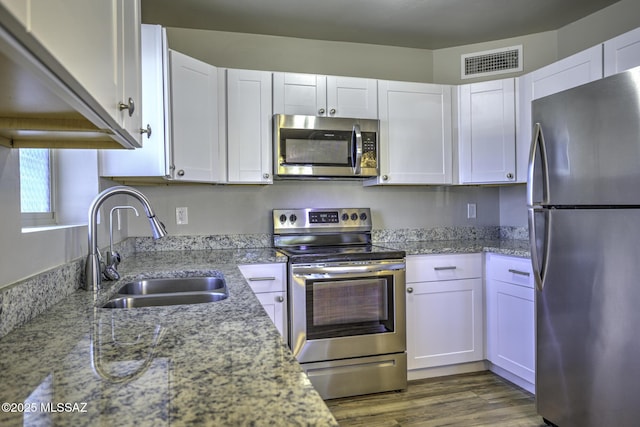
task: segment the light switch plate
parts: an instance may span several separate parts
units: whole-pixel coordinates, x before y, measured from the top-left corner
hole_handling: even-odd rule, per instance
[[[186,207],[176,207],[176,224],[180,225],[184,225],[188,224],[188,208]]]
[[[467,206],[467,218],[470,219],[475,219],[476,217],[476,204],[474,203],[468,203]]]

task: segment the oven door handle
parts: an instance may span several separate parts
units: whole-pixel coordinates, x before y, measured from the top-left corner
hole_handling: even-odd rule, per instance
[[[325,265],[316,265],[292,266],[292,274],[296,276],[322,275],[333,274],[337,274],[360,275],[368,273],[373,273],[389,271],[405,270],[405,262],[398,262],[396,263],[375,264],[361,265],[357,264],[353,265],[339,265],[335,266]]]

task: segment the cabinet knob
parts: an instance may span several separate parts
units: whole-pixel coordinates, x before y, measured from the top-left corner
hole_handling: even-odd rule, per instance
[[[177,173],[177,175],[181,177],[185,175],[185,171],[181,169],[181,171],[180,169]]]
[[[413,293],[413,288],[411,287],[409,287],[406,289],[407,293]]]
[[[508,173],[507,173],[506,177],[508,177],[506,178],[510,180],[514,179],[514,174],[510,172]]]
[[[147,129],[140,129],[140,133],[143,134],[147,133],[147,138],[149,139],[152,133],[152,129],[150,125],[148,124],[146,128]]]
[[[383,181],[387,181],[389,179],[387,175],[383,175],[382,178]]]
[[[123,110],[128,110],[128,114],[131,118],[135,110],[135,104],[132,98],[129,98],[127,103],[120,103],[118,108],[122,111]]]
[[[336,113],[336,109],[331,109],[330,112],[331,115],[335,115]]]
[[[320,115],[324,115],[325,114],[325,110],[324,108],[320,108],[318,111],[319,116]]]
[[[268,179],[270,178],[270,174],[268,173],[264,173],[263,176],[264,179]]]
[[[277,296],[276,298],[276,302],[279,302],[280,303],[284,302],[284,297],[282,296]]]

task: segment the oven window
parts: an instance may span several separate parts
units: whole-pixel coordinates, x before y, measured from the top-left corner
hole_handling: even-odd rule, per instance
[[[388,276],[346,280],[338,280],[334,279],[307,281],[307,339],[317,339],[390,332],[394,331],[393,294],[393,276]]]

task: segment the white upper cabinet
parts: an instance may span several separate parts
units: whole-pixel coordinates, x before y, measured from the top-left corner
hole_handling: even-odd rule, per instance
[[[515,87],[514,78],[461,85],[459,89],[459,112],[458,116],[459,136],[459,180],[460,184],[481,183],[503,183],[516,182],[516,141],[515,118]]]
[[[273,182],[272,163],[272,78],[271,72],[261,71],[230,69],[226,71],[227,99],[226,117],[227,121],[227,183],[249,183],[268,184]]]
[[[219,165],[220,161],[218,127],[218,71],[216,67],[173,50],[169,50],[170,77],[170,93],[171,101],[170,108],[171,134],[173,153],[172,178],[177,181],[196,182],[216,182],[221,179]]]
[[[375,79],[331,76],[308,74],[278,72],[273,74],[273,114],[289,114],[308,115],[326,117],[350,117],[355,118],[378,119],[377,83]]]
[[[640,27],[612,39],[604,43],[604,77],[609,76],[635,67],[640,66]]]
[[[517,182],[527,182],[527,171],[528,155],[531,143],[533,125],[531,121],[531,101],[593,81],[603,78],[603,62],[602,45],[597,45],[520,77],[519,82],[517,138]]]
[[[118,52],[120,52],[120,60],[118,66],[118,92],[123,105],[127,108],[121,108],[119,117],[121,126],[141,145],[142,136],[141,130],[142,124],[142,108],[143,110],[141,71],[141,25],[140,8],[135,1],[125,0],[118,0]]]
[[[219,96],[218,89],[221,78],[216,67],[167,48],[166,32],[160,25],[145,25],[141,29],[142,48],[141,53],[143,109],[141,113],[145,130],[150,129],[143,137],[142,149],[124,151],[104,150],[100,151],[100,175],[122,181],[139,182],[168,181],[216,183],[224,180],[224,157],[221,153],[219,133],[219,103],[224,101],[224,96]]]
[[[450,184],[452,180],[452,112],[451,87],[446,85],[388,81],[380,80],[378,84],[380,124],[379,144],[380,160],[380,175],[365,182],[365,185],[395,184]]]
[[[3,70],[2,85],[16,89],[16,93],[3,104],[3,112],[14,121],[3,121],[2,136],[13,140],[16,147],[38,146],[33,143],[53,147],[140,147],[140,69],[139,50],[140,0],[33,0],[29,2],[2,0],[2,5],[11,13],[2,13],[0,23],[10,31],[2,34],[3,53],[0,58]]]
[[[158,25],[145,25],[141,28],[142,107],[142,119],[143,127],[152,130],[143,136],[142,148],[134,150],[100,150],[100,172],[102,176],[113,177],[155,177],[163,179],[171,178],[171,155],[170,122],[167,115],[169,110],[168,77],[168,53],[166,31]]]

